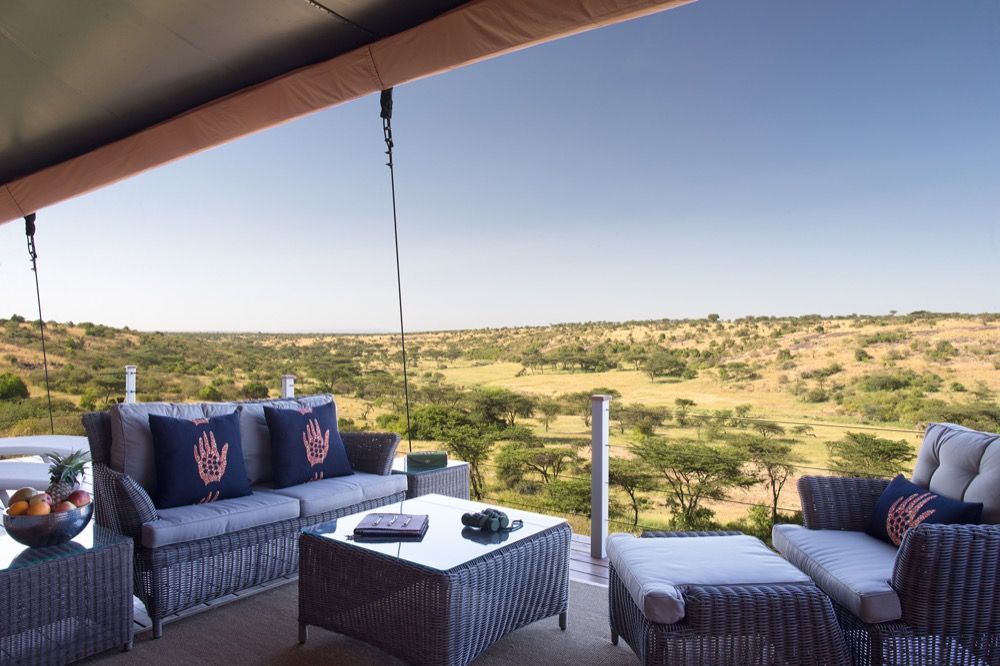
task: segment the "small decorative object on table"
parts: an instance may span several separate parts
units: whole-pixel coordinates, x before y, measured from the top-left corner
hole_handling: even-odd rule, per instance
[[[467,500],[470,496],[469,467],[467,463],[457,460],[448,460],[443,452],[439,456],[445,456],[444,465],[439,467],[421,467],[420,463],[414,464],[409,457],[400,456],[394,460],[392,467],[392,474],[404,475],[407,477],[407,500],[429,494],[440,494]]]
[[[448,466],[448,457],[446,452],[438,451],[426,451],[422,452],[411,452],[406,455],[406,469],[410,472],[418,472],[444,468]]]
[[[428,515],[424,514],[415,515],[387,513],[372,513],[365,516],[354,529],[353,533],[356,538],[370,538],[399,540],[406,539],[420,540],[426,534],[428,526]]]

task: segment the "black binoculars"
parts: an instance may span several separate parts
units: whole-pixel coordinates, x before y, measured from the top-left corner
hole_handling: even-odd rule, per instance
[[[509,517],[503,512],[499,510],[491,508],[487,508],[480,512],[463,514],[461,521],[463,525],[477,528],[484,531],[493,532],[497,532],[507,529],[510,524]]]

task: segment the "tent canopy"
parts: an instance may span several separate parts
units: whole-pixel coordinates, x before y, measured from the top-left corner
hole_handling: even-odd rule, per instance
[[[0,110],[0,224],[181,157],[300,116],[392,86],[556,38],[685,4],[694,0],[242,0],[92,0],[6,0],[0,4],[0,81],[4,82]]]

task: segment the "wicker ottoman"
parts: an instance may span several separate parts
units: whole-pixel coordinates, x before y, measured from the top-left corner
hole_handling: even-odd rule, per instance
[[[629,535],[612,535],[607,542],[610,562],[609,607],[612,642],[617,645],[619,636],[625,640],[644,664],[726,665],[847,665],[851,663],[829,599],[810,579],[754,538],[737,533],[651,532],[639,540]]]
[[[438,495],[429,495],[400,503],[400,514],[428,514],[429,529],[421,542],[363,543],[348,538],[365,513],[338,519],[337,524],[304,530],[300,543],[299,605],[300,641],[305,642],[309,624],[361,639],[412,664],[455,665],[467,663],[508,632],[544,618],[559,616],[559,627],[565,630],[569,586],[568,567],[571,531],[565,520],[508,509],[511,519],[523,519],[523,529],[490,537],[460,524],[461,513],[481,510],[485,505]],[[554,638],[560,635],[553,622]]]

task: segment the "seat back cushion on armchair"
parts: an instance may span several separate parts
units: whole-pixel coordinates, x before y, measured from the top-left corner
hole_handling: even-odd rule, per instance
[[[992,524],[1000,523],[1000,435],[972,430],[958,425],[943,423],[933,423],[928,425],[913,473],[912,482],[942,496],[967,502],[979,502],[983,503],[982,522]]]

